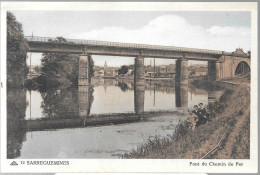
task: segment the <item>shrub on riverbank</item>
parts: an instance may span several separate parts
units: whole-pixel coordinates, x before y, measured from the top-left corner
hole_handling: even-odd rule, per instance
[[[178,125],[175,130],[175,133],[167,138],[159,138],[157,135],[154,140],[149,140],[137,149],[127,154],[123,155],[123,158],[139,158],[182,159],[184,158],[189,159],[193,158],[196,159],[201,158],[208,152],[214,148],[222,137],[224,138],[220,149],[213,154],[209,154],[206,158],[241,158],[239,159],[249,158],[249,147],[250,139],[249,135],[250,127],[249,122],[250,124],[250,98],[249,92],[246,87],[239,86],[233,90],[227,89],[218,101],[209,105],[211,120],[205,124],[199,126],[194,132],[188,127],[187,122],[183,122]]]

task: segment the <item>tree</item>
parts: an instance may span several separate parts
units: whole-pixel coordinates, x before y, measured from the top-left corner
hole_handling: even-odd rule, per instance
[[[18,88],[8,88],[7,97],[7,158],[10,159],[20,157],[21,153],[20,151],[22,147],[22,144],[26,136],[26,128],[24,122],[25,117],[26,113],[27,102],[26,101],[26,89]]]
[[[124,65],[123,66],[122,65],[118,71],[118,74],[123,75],[127,73],[129,68],[127,67],[129,66]]]
[[[55,88],[59,86],[66,86],[64,87],[70,86],[74,84],[77,84],[78,70],[78,60],[77,55],[73,55],[54,53],[44,53],[41,62],[41,66],[42,66],[41,70],[41,74],[38,78],[38,82],[41,88],[42,87],[51,88]]]
[[[51,90],[48,90],[41,93],[41,94],[43,101],[41,104],[41,108],[43,109],[43,114],[48,118],[78,118],[79,116],[78,112],[79,102],[79,98],[83,98],[76,95],[74,95],[78,93],[78,89],[76,88],[62,88],[60,91],[60,95],[58,95]],[[88,110],[89,108],[88,114],[90,113],[90,109],[94,99],[93,92],[94,92],[94,88],[93,87],[89,87],[89,91],[82,97],[84,98],[88,98],[88,100],[84,101],[87,106],[88,104]]]
[[[67,41],[65,38],[61,37],[57,37],[57,42],[62,43],[66,43]]]
[[[35,65],[34,70],[36,73],[40,73],[41,71],[41,67],[40,66],[36,66]]]
[[[247,52],[248,56],[249,54],[249,59],[251,59],[251,50],[250,50],[248,51]]]
[[[90,72],[90,76],[93,77],[94,75],[95,70],[94,69],[94,62],[91,56],[89,62],[90,69],[89,70]]]
[[[26,39],[25,40],[23,33],[22,26],[23,25],[18,22],[17,22],[15,17],[12,13],[8,12],[7,13],[7,86],[10,87],[21,87],[26,79],[26,75],[27,75],[29,71],[27,66],[26,63],[26,57],[28,49],[28,45]]]
[[[44,87],[44,89],[49,88],[55,88],[61,86],[67,87],[70,86],[74,86],[78,85],[78,81],[79,55],[68,54],[52,53],[44,53],[41,62],[41,74],[38,78],[38,82],[40,86],[40,87]],[[94,74],[94,62],[92,58],[90,60],[90,75],[93,76]]]

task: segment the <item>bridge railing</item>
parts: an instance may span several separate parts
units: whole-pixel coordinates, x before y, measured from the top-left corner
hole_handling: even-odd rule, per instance
[[[212,50],[203,49],[189,48],[182,47],[168,46],[152,45],[144,44],[128,43],[112,42],[105,41],[87,40],[82,40],[72,39],[60,38],[60,40],[57,38],[47,37],[29,36],[25,36],[25,37],[27,41],[42,42],[58,42],[72,44],[88,45],[101,46],[117,47],[126,48],[146,49],[157,50],[171,51],[188,52],[201,53],[212,54],[221,55],[222,53],[222,51]]]

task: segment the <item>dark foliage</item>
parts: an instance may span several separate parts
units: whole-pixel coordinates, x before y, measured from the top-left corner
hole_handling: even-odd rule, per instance
[[[123,82],[118,82],[118,86],[120,87],[123,92],[127,91],[129,88],[127,84]]]
[[[36,66],[35,65],[34,70],[36,73],[40,73],[41,71],[41,67],[40,66]]]
[[[38,82],[40,87],[47,87],[49,88],[61,86],[69,86],[75,83],[76,85],[77,81],[78,67],[78,63],[77,56],[64,54],[60,54],[52,53],[53,54],[48,53],[44,53],[41,61],[42,63],[41,74],[38,78]]]
[[[43,89],[56,88],[61,86],[65,87],[74,86],[78,85],[78,81],[79,55],[60,54],[58,53],[44,53],[41,62],[42,65],[41,70],[41,74],[38,78],[38,83],[40,88]],[[94,63],[92,59],[90,59],[90,75],[93,76],[94,72]]]
[[[80,117],[79,112],[79,102],[81,97],[78,97],[84,95],[84,99],[86,97],[85,105],[84,107],[88,109],[88,114],[90,113],[90,109],[93,101],[94,99],[93,93],[94,91],[93,87],[89,87],[89,89],[88,93],[78,93],[78,88],[72,88],[74,87],[70,88],[65,88],[58,90],[54,91],[52,90],[48,90],[46,91],[41,93],[43,100],[42,104],[41,102],[41,107],[46,118],[50,118],[55,119],[60,118],[58,119],[71,118],[76,118]]]
[[[31,79],[28,79],[26,80],[24,86],[25,84],[25,87],[29,90],[37,90],[38,88],[38,81],[37,83],[38,79],[39,78],[35,77]]]
[[[28,69],[26,63],[26,55],[28,50],[28,46],[23,34],[22,25],[18,22],[17,22],[15,17],[12,13],[8,12],[7,13],[7,85],[8,87],[17,88],[23,86],[25,80],[28,73]]]
[[[124,65],[123,66],[122,65],[118,71],[118,74],[123,75],[127,73],[129,68],[128,66]]]
[[[23,122],[25,118],[26,106],[27,106],[26,97],[26,90],[21,88],[11,89],[9,88],[7,92],[7,158],[14,158],[19,157],[21,153],[22,143],[25,139],[26,137],[25,132],[26,134],[26,128]]]

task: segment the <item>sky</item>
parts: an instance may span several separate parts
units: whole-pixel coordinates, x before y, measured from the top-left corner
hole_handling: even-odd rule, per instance
[[[234,52],[236,48],[242,48],[245,52],[250,50],[251,34],[250,12],[212,12],[206,11],[202,12],[188,11],[177,11],[179,12],[167,11],[162,12],[148,11],[144,12],[138,11],[11,11],[16,17],[18,22],[22,23],[25,37],[30,35],[45,37],[56,37],[60,36],[71,39],[97,40],[106,41],[134,43],[173,46],[208,49]],[[96,65],[103,66],[106,60],[108,66],[117,66],[134,64],[134,59],[127,57],[97,56],[92,56]],[[32,65],[40,65],[41,53],[32,53]],[[170,64],[174,64],[176,60],[168,59],[156,59],[156,65]],[[145,65],[150,64],[151,58],[145,58]],[[190,61],[189,64],[204,63],[206,62]]]

